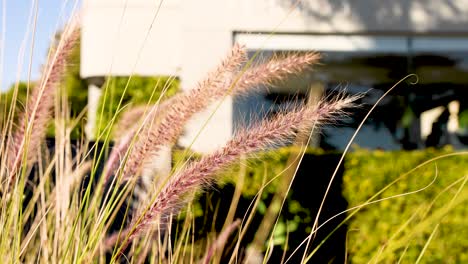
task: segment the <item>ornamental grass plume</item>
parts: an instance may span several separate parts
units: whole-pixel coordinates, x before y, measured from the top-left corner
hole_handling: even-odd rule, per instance
[[[20,115],[18,128],[14,132],[8,146],[8,160],[7,164],[10,175],[10,185],[14,182],[15,175],[22,164],[29,165],[34,162],[37,151],[42,141],[46,137],[47,125],[52,116],[51,111],[54,105],[54,100],[57,88],[67,69],[72,51],[79,39],[80,35],[80,29],[76,21],[66,27],[56,48],[51,53],[48,61],[44,69],[39,83],[32,91],[26,104],[25,111]],[[26,162],[23,162],[24,153],[26,153]]]
[[[170,178],[157,195],[153,203],[144,210],[139,217],[135,218],[131,228],[124,231],[120,236],[125,238],[122,249],[134,239],[138,237],[157,221],[164,223],[174,214],[178,213],[183,206],[190,200],[193,194],[212,185],[220,172],[244,155],[248,155],[261,150],[279,145],[289,141],[300,131],[307,131],[314,126],[335,120],[344,114],[346,109],[352,107],[359,96],[349,97],[342,96],[332,101],[322,101],[314,107],[299,106],[290,111],[279,114],[270,120],[266,120],[253,127],[241,130],[222,148],[193,162]],[[116,237],[112,237],[112,242],[117,241]]]
[[[151,106],[141,106],[135,107],[125,112],[116,125],[116,131],[129,131],[122,135],[115,134],[114,136],[117,142],[116,146],[112,149],[103,172],[104,182],[108,182],[109,178],[115,172],[129,148],[139,129],[139,121],[145,117],[144,120],[153,124],[157,124],[166,113],[173,99],[174,98],[169,98],[169,99]]]
[[[244,48],[236,44],[228,56],[221,64],[193,89],[185,93],[181,93],[171,100],[171,105],[166,114],[157,127],[153,127],[152,117],[147,117],[127,161],[123,167],[123,179],[128,180],[138,171],[145,160],[148,160],[148,154],[153,154],[157,153],[160,147],[175,141],[181,133],[186,122],[195,114],[206,108],[212,101],[213,97],[211,92],[222,88],[231,74],[245,61],[246,55]]]
[[[144,116],[145,116],[149,109],[151,109],[157,105],[150,106],[142,105],[143,106],[139,106],[133,107],[127,111],[124,112],[115,125],[115,131],[126,131],[133,130],[137,121],[138,121]],[[114,133],[114,138],[118,138],[123,136],[119,133]],[[158,105],[158,109],[162,108],[160,107],[162,106]]]
[[[245,51],[243,47],[236,45],[228,56],[219,67],[204,80],[198,84],[196,88],[191,90],[187,93],[180,94],[172,100],[172,104],[165,115],[158,124],[154,127],[149,123],[146,124],[134,148],[128,158],[123,170],[123,178],[127,180],[131,178],[140,168],[141,164],[152,155],[155,155],[162,146],[173,144],[178,138],[182,132],[185,124],[195,114],[205,109],[209,104],[230,94],[243,94],[258,88],[263,89],[262,85],[280,81],[291,75],[298,74],[302,72],[318,61],[320,57],[318,53],[314,52],[290,55],[284,58],[273,59],[266,63],[248,68],[242,72],[236,72],[239,66],[245,59]]]
[[[272,59],[266,63],[258,65],[254,67],[248,68],[245,72],[241,74],[239,78],[234,85],[235,86],[234,90],[235,94],[249,92],[250,88],[254,88],[259,85],[264,84],[273,84],[283,80],[293,75],[299,74],[303,72],[311,66],[317,63],[320,59],[320,54],[316,52],[307,52],[300,54],[302,53],[291,54],[283,58],[276,58]]]
[[[177,96],[169,98],[161,102],[158,102],[152,105],[142,105],[133,107],[122,114],[115,126],[115,131],[126,131],[137,132],[135,131],[138,127],[138,121],[147,116],[150,121],[157,122],[162,119],[162,118],[170,107],[174,99],[178,97]],[[117,133],[114,133],[114,138],[120,139],[121,135]]]

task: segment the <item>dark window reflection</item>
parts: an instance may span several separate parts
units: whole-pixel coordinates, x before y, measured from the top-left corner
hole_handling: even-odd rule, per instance
[[[269,116],[290,104],[305,102],[311,89],[322,88],[325,95],[332,95],[345,88],[348,94],[366,93],[361,102],[362,107],[354,110],[352,116],[332,126],[326,126],[317,135],[320,139],[320,147],[327,149],[344,149],[355,130],[367,112],[385,92],[406,76],[415,73],[419,78],[418,85],[410,85],[414,77],[405,80],[380,103],[359,133],[354,143],[361,147],[386,150],[403,149],[414,149],[426,147],[440,147],[449,143],[457,148],[468,147],[468,51],[446,51],[439,49],[433,52],[413,50],[409,41],[408,52],[325,52],[321,65],[299,77],[280,84],[275,84],[268,92],[256,94],[252,96],[235,98],[234,107],[234,120],[235,126],[248,124]],[[262,61],[276,53],[282,53],[286,51],[263,51],[259,57]]]

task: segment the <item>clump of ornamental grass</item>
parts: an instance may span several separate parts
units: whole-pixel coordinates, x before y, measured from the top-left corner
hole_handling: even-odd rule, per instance
[[[43,74],[38,85],[33,89],[24,109],[19,118],[19,122],[16,128],[13,132],[11,139],[7,144],[8,148],[7,164],[6,169],[8,170],[7,185],[14,184],[16,176],[20,168],[28,167],[23,165],[30,165],[36,161],[36,155],[41,142],[45,137],[48,123],[51,119],[51,115],[54,105],[55,96],[62,77],[66,71],[66,67],[72,51],[79,38],[80,33],[79,28],[75,23],[64,30],[62,39],[57,45],[56,50],[51,51],[49,60],[44,69]]]
[[[194,228],[186,221],[178,241],[171,241],[171,221],[202,192],[216,183],[221,172],[245,156],[291,142],[297,133],[307,133],[316,126],[333,121],[347,113],[346,109],[352,107],[358,97],[341,96],[309,106],[299,104],[253,126],[241,129],[220,149],[174,169],[169,175],[153,175],[153,181],[159,183],[146,190],[148,194],[133,202],[137,211],[131,212],[125,201],[136,191],[142,171],[160,154],[162,149],[169,148],[176,143],[183,131],[184,125],[197,113],[230,95],[244,95],[307,70],[317,62],[320,56],[314,52],[291,54],[256,65],[247,60],[245,48],[236,44],[225,59],[211,72],[193,88],[176,95],[168,101],[133,110],[126,115],[117,126],[122,133],[109,155],[95,144],[83,145],[71,155],[70,132],[75,123],[66,122],[68,111],[65,94],[58,88],[70,59],[70,54],[79,36],[79,26],[75,23],[65,29],[60,40],[51,52],[39,84],[31,89],[26,105],[17,122],[11,114],[2,132],[1,159],[1,211],[0,224],[2,231],[0,242],[0,255],[4,262],[91,262],[117,261],[123,254],[140,262],[147,256],[172,262],[197,259],[209,264],[215,251],[223,250],[221,246],[233,231],[240,226],[236,220],[224,230],[214,242],[201,248],[188,239]],[[43,147],[47,128],[53,119],[55,130],[55,151],[48,153]],[[111,230],[119,217],[124,219],[117,230]],[[102,162],[105,166],[101,174],[98,168]]]

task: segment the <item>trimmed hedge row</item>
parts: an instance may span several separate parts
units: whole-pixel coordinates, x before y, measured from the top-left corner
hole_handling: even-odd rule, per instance
[[[351,263],[397,263],[415,263],[419,258],[425,263],[468,263],[468,188],[465,184],[468,179],[468,153],[456,154],[450,147],[438,150],[432,149],[417,151],[394,151],[390,152],[356,149],[347,155],[343,167],[339,172],[322,214],[321,222],[344,210],[347,202],[349,220],[336,232],[343,234],[332,237],[329,247],[325,244],[325,253],[318,251],[319,258],[312,259],[312,263],[331,260],[338,261],[343,260],[345,254]],[[318,150],[308,150],[301,164],[274,234],[274,241],[277,248],[276,252],[282,254],[287,236],[289,239],[289,254],[309,234],[317,208],[330,177],[336,166],[340,153],[329,153]],[[256,219],[260,221],[281,181],[282,174],[291,153],[297,153],[298,148],[283,148],[276,151],[266,152],[242,162],[245,179],[243,190],[243,199],[246,205],[252,200],[264,183],[273,180],[262,192],[262,200],[257,208]],[[217,190],[208,194],[212,200],[214,192],[220,194],[219,200],[212,203],[221,203],[220,208],[229,207],[230,197],[226,197],[239,177],[240,168],[238,164],[227,172]],[[324,227],[312,249],[328,234],[345,219],[345,214]],[[211,213],[199,205],[198,216],[205,218]],[[254,222],[248,232],[250,236],[254,236],[258,226]],[[245,210],[240,206],[238,216],[242,217]],[[372,198],[373,203],[361,206]],[[341,200],[343,196],[346,201],[344,206]]]
[[[344,170],[340,170],[326,204],[321,222],[347,208],[340,199],[345,198],[350,211],[346,214],[350,219],[337,231],[346,233],[332,238],[331,246],[323,245],[325,253],[317,251],[324,256],[312,260],[312,264],[327,260],[341,261],[346,254],[350,263],[397,263],[414,263],[420,258],[425,263],[468,263],[468,187],[464,184],[468,177],[468,154],[455,155],[452,149],[447,148],[439,150],[431,149],[419,151],[400,151],[388,152],[357,149],[347,155],[344,164]],[[310,231],[317,208],[330,177],[337,164],[340,153],[329,153],[318,150],[308,150],[298,172],[274,234],[276,252],[282,253],[287,235],[289,239],[289,254],[305,238]],[[262,200],[257,209],[256,217],[262,217],[281,181],[282,174],[291,153],[297,153],[298,148],[285,148],[275,151],[263,153],[240,163],[244,166],[241,171],[239,164],[228,171],[217,191],[211,192],[209,199],[213,199],[213,193],[226,195],[239,176],[240,171],[244,172],[243,198],[245,202],[251,201],[264,183],[273,180],[262,192]],[[347,216],[342,216],[339,220],[326,225],[316,240],[315,246],[326,236],[322,232],[331,232]],[[204,217],[211,212],[199,204],[197,216]],[[220,208],[229,206],[230,199],[223,196],[219,198]],[[360,207],[374,195],[373,201],[380,199],[384,200]],[[253,236],[257,227],[254,222],[248,232]],[[238,208],[239,216],[243,216],[243,208]],[[396,182],[379,194],[392,181]],[[432,162],[424,163],[434,158]],[[219,201],[211,201],[215,204]]]
[[[468,187],[466,183],[468,176],[468,154],[463,154],[445,157],[442,156],[454,154],[450,148],[439,150],[429,149],[422,151],[406,151],[388,152],[359,150],[348,155],[345,165],[344,184],[344,193],[350,208],[363,204],[393,181],[397,181],[373,200],[395,197],[366,206],[353,216],[348,228],[348,252],[353,263],[366,263],[370,261],[376,263],[414,263],[420,258],[425,263],[468,263]],[[396,197],[404,193],[412,193],[404,196]],[[433,158],[437,160],[423,164]]]

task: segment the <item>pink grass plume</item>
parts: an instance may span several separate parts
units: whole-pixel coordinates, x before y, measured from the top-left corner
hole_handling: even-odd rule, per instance
[[[180,135],[186,122],[195,114],[206,108],[212,102],[230,94],[242,94],[258,88],[261,84],[269,84],[276,81],[280,81],[291,75],[298,74],[302,72],[318,61],[320,57],[318,53],[312,52],[301,54],[294,54],[284,58],[278,59],[273,59],[266,63],[249,68],[235,76],[234,72],[239,64],[243,61],[245,51],[239,46],[235,46],[230,55],[219,67],[215,72],[211,74],[194,89],[185,94],[181,94],[178,98],[174,98],[173,103],[168,110],[166,115],[156,127],[144,130],[125,166],[123,175],[124,179],[128,179],[136,173],[143,162],[151,155],[155,155],[160,148],[165,145],[174,143]],[[226,73],[231,73],[231,76],[226,76]]]
[[[35,161],[35,157],[40,145],[46,134],[48,122],[52,117],[51,109],[53,109],[56,90],[64,75],[72,52],[80,37],[80,29],[76,21],[66,27],[58,44],[56,49],[51,54],[49,60],[45,67],[38,86],[33,88],[27,102],[25,111],[20,115],[18,128],[13,134],[9,146],[8,168],[11,176],[10,183],[14,182],[14,178],[22,163],[24,153],[26,152],[26,165],[30,164]]]
[[[172,214],[177,214],[180,210],[191,198],[192,194],[212,185],[219,173],[244,155],[248,155],[286,142],[291,139],[300,131],[308,130],[313,126],[335,120],[345,113],[346,109],[353,106],[358,97],[342,97],[330,101],[323,101],[314,107],[298,107],[290,112],[279,114],[271,120],[266,120],[251,128],[239,131],[224,147],[190,164],[173,176],[157,195],[153,203],[135,219],[131,228],[123,232],[126,236],[123,248],[136,237],[138,237],[157,221],[165,222]]]

